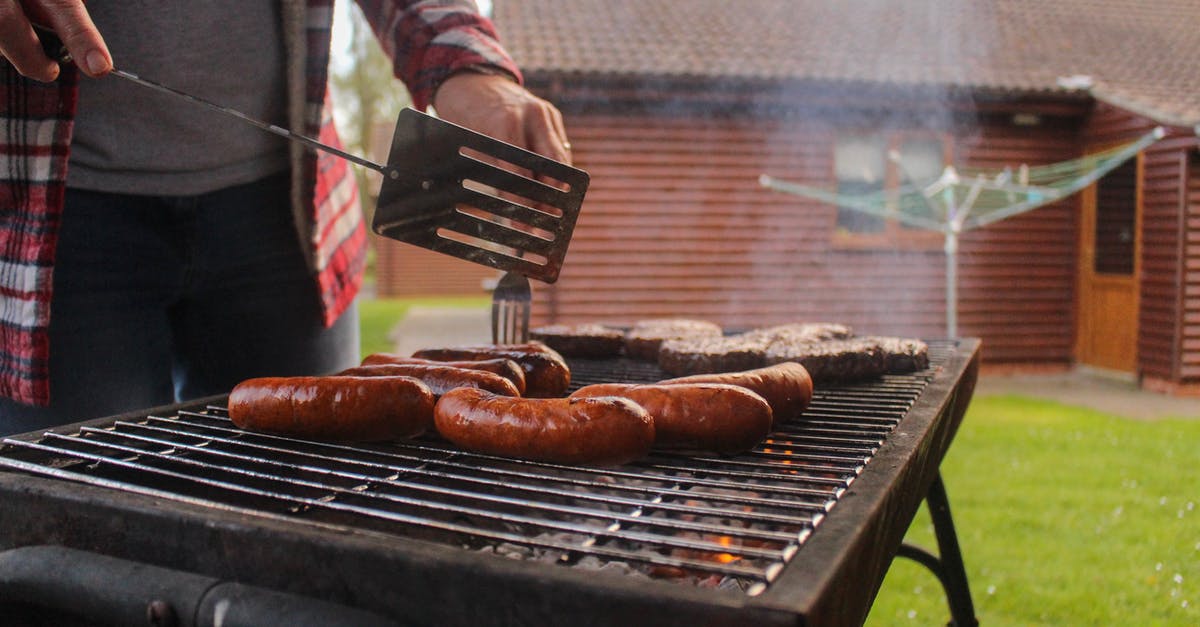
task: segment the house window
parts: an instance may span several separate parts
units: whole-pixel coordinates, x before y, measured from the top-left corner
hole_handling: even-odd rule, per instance
[[[837,183],[838,196],[866,197],[884,190],[886,175],[886,143],[881,135],[853,135],[838,138],[835,148],[835,168]],[[876,233],[885,231],[885,220],[881,217],[844,207],[838,207],[837,230],[849,233]]]
[[[1131,159],[1101,178],[1097,182],[1094,266],[1095,273],[1128,276],[1134,272],[1137,207],[1137,159]]]
[[[892,245],[898,240],[940,242],[940,237],[896,219],[899,191],[905,186],[923,187],[939,177],[948,161],[948,138],[925,133],[906,133],[895,132],[845,134],[835,141],[834,156],[837,194],[847,196],[871,195],[882,200],[877,206],[885,215],[878,215],[847,207],[839,207],[837,218],[837,241],[847,245]],[[915,210],[926,218],[941,219],[932,207],[920,207]]]

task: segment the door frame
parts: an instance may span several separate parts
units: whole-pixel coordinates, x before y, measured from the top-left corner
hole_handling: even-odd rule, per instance
[[[1141,288],[1144,209],[1145,151],[1135,154],[1135,187],[1133,268],[1131,278],[1133,285],[1133,320],[1132,349],[1133,361],[1131,370],[1111,370],[1084,361],[1090,355],[1087,344],[1092,332],[1092,322],[1085,304],[1090,303],[1092,282],[1123,281],[1127,279],[1108,278],[1094,273],[1095,253],[1095,231],[1097,216],[1097,195],[1099,180],[1081,190],[1080,205],[1080,223],[1077,235],[1078,252],[1076,271],[1076,292],[1075,299],[1076,319],[1073,357],[1077,366],[1111,372],[1119,376],[1136,377],[1140,371],[1138,359],[1139,355]],[[1118,144],[1114,143],[1089,146],[1086,154],[1102,151]]]

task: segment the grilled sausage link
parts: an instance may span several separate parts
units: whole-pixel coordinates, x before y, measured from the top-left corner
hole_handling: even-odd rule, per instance
[[[660,447],[734,454],[751,449],[769,434],[772,423],[772,409],[762,397],[746,388],[732,385],[705,383],[662,385],[641,385],[610,383],[585,386],[571,394],[569,398],[616,396],[630,399],[645,408],[655,422],[655,445]]]
[[[412,377],[311,376],[307,377],[273,377],[249,379],[234,387],[228,398],[229,417],[238,428],[296,437],[340,441],[374,441],[413,437],[430,429],[433,421],[434,395],[427,385]]]
[[[462,388],[444,394],[435,406],[435,427],[444,438],[470,451],[554,463],[600,465],[615,465],[630,462],[647,454],[654,442],[654,424],[646,410],[630,400],[616,397],[535,399],[502,397],[482,390]]]
[[[437,364],[490,372],[497,374],[509,380],[514,384],[521,395],[525,395],[525,377],[523,369],[514,360],[501,358],[473,360],[443,361],[413,357],[408,357],[387,353],[375,353],[363,358],[362,366],[389,364]]]
[[[354,367],[337,374],[348,376],[408,376],[416,378],[425,383],[437,398],[454,388],[465,387],[476,388],[507,396],[520,396],[520,392],[511,381],[497,374],[479,370],[474,370],[439,364],[401,364],[394,363]]]
[[[775,422],[779,422],[799,416],[812,400],[813,390],[813,382],[807,370],[801,364],[793,362],[784,362],[767,367],[737,372],[695,375],[663,380],[658,383],[664,385],[687,383],[719,383],[737,385],[747,388],[763,397],[772,408]]]
[[[539,342],[520,344],[479,345],[425,349],[415,352],[412,356],[440,361],[506,358],[517,362],[524,371],[526,387],[524,395],[533,398],[557,398],[565,395],[570,382],[570,371],[564,359],[554,350]]]

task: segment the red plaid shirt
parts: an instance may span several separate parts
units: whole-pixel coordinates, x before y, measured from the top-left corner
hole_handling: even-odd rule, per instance
[[[77,99],[77,71],[67,66],[55,83],[43,84],[19,76],[9,63],[0,61],[0,134],[0,394],[27,403],[42,405],[49,403],[48,369],[50,304],[57,233],[62,214],[70,140]],[[356,0],[394,63],[395,75],[407,85],[416,108],[426,108],[436,87],[454,72],[471,66],[502,70],[521,80],[519,70],[500,46],[492,23],[477,13],[469,0]],[[326,324],[332,324],[351,302],[359,289],[366,256],[366,236],[354,183],[346,162],[330,155],[306,151],[301,160],[296,209],[304,219],[311,263],[323,305]],[[292,0],[293,9],[303,12],[304,32],[292,35],[305,43],[305,104],[302,133],[337,146],[326,90],[333,0]]]

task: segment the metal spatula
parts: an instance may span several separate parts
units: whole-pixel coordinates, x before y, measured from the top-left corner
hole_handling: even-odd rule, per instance
[[[406,109],[400,113],[387,166],[420,176],[389,178],[383,183],[372,226],[381,235],[507,271],[493,290],[492,337],[494,343],[522,343],[527,341],[531,306],[530,276],[551,283],[557,279],[589,180],[586,172],[458,126]]]
[[[587,172],[406,107],[399,114],[387,165],[381,165],[272,124],[260,121],[239,112],[115,68],[111,74],[230,115],[257,127],[380,172],[384,177],[371,228],[378,234],[491,267],[517,273],[551,283],[557,280],[589,181]]]
[[[381,165],[231,109],[116,68],[113,75],[240,119],[261,129],[307,145],[380,172],[384,177],[371,228],[378,234],[508,272],[494,297],[516,294],[510,301],[526,309],[523,319],[528,320],[529,287],[525,276],[551,283],[557,280],[589,181],[587,172],[407,107],[399,114],[387,165]],[[70,62],[70,55],[51,30],[37,26],[46,54],[63,62]]]
[[[381,235],[478,263],[551,283],[556,281],[589,181],[587,172],[411,109],[404,109],[399,116],[372,227]]]

